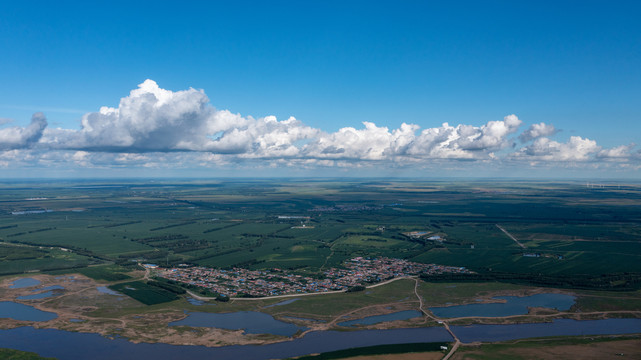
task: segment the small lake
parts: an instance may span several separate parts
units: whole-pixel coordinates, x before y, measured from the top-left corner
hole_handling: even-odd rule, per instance
[[[15,320],[32,321],[48,321],[57,318],[57,314],[50,312],[42,311],[31,306],[26,305],[9,301],[2,301],[0,304],[0,318],[10,318]]]
[[[406,320],[423,316],[422,312],[415,310],[406,310],[408,311],[403,311],[382,315],[371,316],[360,319],[351,320],[338,323],[339,326],[369,325],[378,324],[378,323],[401,320]]]
[[[19,300],[30,300],[47,298],[55,296],[61,295],[61,292],[53,290],[62,290],[65,288],[57,284],[40,289],[35,289],[30,291],[34,292],[41,291],[40,293],[30,295],[20,296],[16,298]]]
[[[15,289],[30,287],[38,285],[41,283],[40,281],[32,278],[20,278],[22,279],[15,280],[8,288]]]
[[[506,301],[503,303],[484,303],[442,307],[433,307],[428,309],[438,317],[446,318],[467,317],[475,317],[479,316],[486,317],[497,317],[517,315],[523,315],[528,313],[528,307],[540,307],[554,309],[561,311],[569,310],[571,306],[575,303],[575,297],[570,295],[550,293],[536,294],[531,296],[523,297],[506,296],[492,298]]]
[[[293,324],[284,322],[274,319],[271,315],[259,312],[245,311],[246,312],[223,313],[219,314],[198,312],[189,313],[187,318],[182,320],[169,323],[170,326],[180,326],[207,327],[234,330],[243,330],[249,334],[269,334],[285,336],[291,336],[300,330],[306,329]]]

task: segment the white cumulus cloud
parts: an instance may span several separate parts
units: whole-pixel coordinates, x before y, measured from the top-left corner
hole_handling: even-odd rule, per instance
[[[273,116],[256,118],[214,108],[203,90],[192,89],[174,91],[163,89],[153,80],[146,80],[119,101],[118,107],[105,107],[82,116],[79,129],[47,128],[47,121],[42,113],[35,113],[28,127],[8,126],[8,120],[0,120],[0,151],[0,167],[23,166],[30,163],[49,167],[64,166],[71,168],[210,168],[228,166],[260,166],[266,168],[338,168],[349,169],[374,167],[384,161],[386,169],[435,167],[464,169],[469,166],[452,160],[474,161],[481,166],[500,163],[505,160],[525,166],[529,164],[560,166],[564,163],[575,163],[623,166],[641,162],[641,152],[634,150],[634,144],[604,149],[593,140],[574,135],[565,143],[548,138],[559,131],[552,125],[544,123],[533,124],[519,134],[523,121],[513,114],[481,125],[458,123],[422,128],[418,125],[404,123],[396,129],[378,125],[372,121],[363,122],[361,127],[346,126],[332,133],[311,127],[292,116],[282,121]],[[515,149],[515,139],[520,140],[524,147]]]
[[[538,138],[530,145],[521,149],[513,155],[517,158],[526,158],[530,160],[540,160],[557,162],[560,161],[586,161],[591,160],[593,156],[601,150],[601,147],[597,145],[596,141],[578,136],[573,136],[565,143],[557,142],[544,137]]]
[[[537,124],[533,124],[525,131],[518,137],[523,143],[542,137],[548,137],[557,133],[559,131],[552,125],[541,122]]]
[[[136,89],[131,91],[129,96],[122,98],[117,108],[102,107],[99,112],[87,113],[82,118],[80,131],[53,129],[46,132],[46,140],[53,146],[61,148],[101,151],[132,152],[191,150],[201,150],[209,140],[206,136],[209,124],[215,112],[214,108],[209,105],[209,100],[203,91],[192,89],[174,92],[162,89],[152,80],[147,80]]]
[[[29,125],[25,127],[21,127],[17,126],[0,129],[0,150],[16,149],[29,148],[35,145],[40,140],[47,125],[47,121],[43,113],[35,113],[32,117]]]

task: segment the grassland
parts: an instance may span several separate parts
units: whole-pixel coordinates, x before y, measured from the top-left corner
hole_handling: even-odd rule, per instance
[[[531,339],[491,344],[485,344],[460,348],[452,358],[456,360],[515,359],[523,360],[536,359],[557,359],[562,358],[601,359],[616,358],[620,357],[627,358],[639,358],[641,354],[641,339],[637,336],[610,336],[594,337],[571,337],[559,338]]]

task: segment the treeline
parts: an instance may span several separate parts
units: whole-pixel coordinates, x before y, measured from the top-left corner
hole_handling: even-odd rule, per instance
[[[7,237],[14,237],[29,234],[47,231],[54,230],[57,228],[55,227],[51,227],[47,228],[43,228],[24,232],[15,233],[7,235]]]
[[[176,227],[194,224],[197,222],[195,221],[188,221],[180,223],[164,226],[149,229],[149,231],[154,231],[167,229]]]
[[[128,222],[114,224],[104,225],[104,228],[110,228],[123,226],[135,224],[143,222],[141,221],[130,221]]]
[[[131,240],[142,244],[146,244],[154,242],[177,240],[189,238],[185,235],[179,234],[167,234],[167,235],[151,237],[131,239]]]
[[[80,255],[100,260],[106,261],[110,261],[111,259],[105,256],[99,255],[85,248],[76,247],[66,244],[48,244],[36,243],[28,241],[11,241],[11,243],[28,245],[32,246],[54,248],[64,248],[70,250],[78,255]]]
[[[0,260],[4,261],[19,260],[26,260],[37,259],[42,258],[48,255],[48,252],[40,249],[32,248],[25,248],[9,246],[4,246],[0,246]]]
[[[129,225],[140,223],[143,221],[130,221],[128,222],[119,223],[103,225],[102,224],[96,225],[90,225],[86,227],[88,228],[96,228],[100,227],[107,228],[111,228]]]
[[[131,239],[134,241],[145,245],[156,246],[160,246],[167,251],[172,251],[175,253],[181,253],[208,248],[211,246],[210,242],[203,239],[199,240],[191,239],[187,236],[180,234],[168,234],[166,235],[143,238]],[[154,245],[158,242],[164,242],[160,245]]]
[[[220,230],[225,229],[236,226],[238,226],[243,223],[237,222],[239,223],[235,223],[231,224],[221,227],[214,228],[208,229],[203,231],[204,234]]]
[[[72,264],[74,265],[64,266],[60,265],[60,266],[45,267],[37,270],[35,271],[44,272],[48,272],[66,270],[64,271],[71,269],[83,268],[87,266],[86,264]],[[29,270],[11,270],[7,271],[4,271],[0,272],[0,275],[4,276],[9,275],[24,274],[28,272],[32,272]]]
[[[265,262],[265,260],[251,259],[249,260],[236,263],[228,267],[229,268],[242,268],[249,269],[251,266],[263,263]]]
[[[458,274],[454,273],[440,274],[421,274],[421,279],[428,282],[490,282],[495,281],[526,285],[549,287],[594,290],[621,291],[629,291],[641,289],[641,273],[625,273],[594,275],[583,274],[567,275],[534,274],[522,273],[495,272],[485,272],[487,273],[467,274]]]
[[[381,233],[377,231],[346,231],[342,233],[345,235],[352,235],[371,236],[380,236]]]

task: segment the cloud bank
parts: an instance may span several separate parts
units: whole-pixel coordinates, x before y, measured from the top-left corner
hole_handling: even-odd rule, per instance
[[[572,135],[565,143],[550,138],[559,132],[552,124],[536,123],[519,132],[524,123],[515,115],[507,115],[501,120],[490,121],[479,126],[444,123],[440,126],[422,129],[419,125],[403,123],[397,130],[379,126],[372,122],[364,122],[361,127],[345,127],[331,133],[307,125],[293,117],[283,120],[270,116],[255,119],[215,108],[203,90],[190,89],[179,91],[162,90],[153,80],[146,80],[122,99],[117,107],[105,107],[82,116],[79,129],[48,128],[45,116],[41,113],[34,114],[28,127],[0,127],[0,166],[9,167],[37,163],[47,166],[62,164],[79,167],[117,167],[121,166],[156,167],[172,166],[211,167],[262,160],[270,166],[340,167],[384,163],[397,167],[461,161],[485,163],[546,163],[552,166],[577,166],[581,164],[622,164],[636,167],[640,157],[633,144],[604,149],[594,140]],[[2,121],[0,126],[7,125],[8,121]]]

